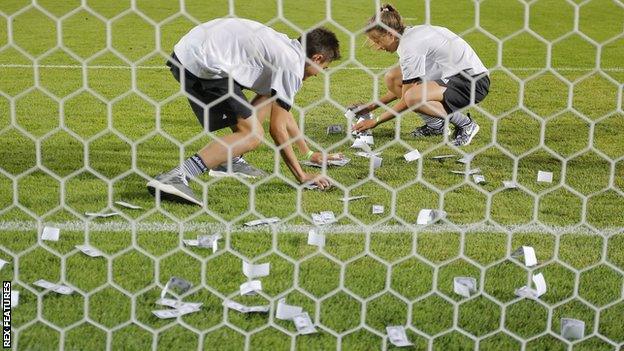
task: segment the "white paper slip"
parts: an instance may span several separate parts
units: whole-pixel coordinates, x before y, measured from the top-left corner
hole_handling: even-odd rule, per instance
[[[252,226],[265,225],[275,223],[280,221],[280,218],[276,217],[270,217],[272,218],[259,219],[251,221],[244,223],[245,226]]]
[[[471,169],[464,171],[463,170],[461,171],[453,170],[449,172],[456,174],[469,175],[471,175],[481,173],[481,172],[480,168],[474,168],[476,169]]]
[[[306,312],[293,316],[292,320],[299,334],[305,335],[314,333],[318,333],[317,332],[311,319],[308,313]]]
[[[9,263],[9,262],[2,259],[0,259],[0,270],[2,270],[2,269],[5,265]]]
[[[536,253],[535,252],[534,248],[530,246],[522,246],[516,250],[512,253],[512,257],[519,257],[523,256],[524,260],[525,266],[529,267],[537,265]]]
[[[344,116],[350,120],[354,119],[356,116],[355,112],[353,110],[349,109],[348,108],[345,112]]]
[[[307,190],[320,190],[320,189],[316,184],[312,183],[307,183],[303,185],[303,188]]]
[[[199,243],[198,244],[198,240],[192,239],[184,239],[182,240],[184,244],[184,245],[192,247],[198,247]]]
[[[357,138],[352,145],[351,148],[355,148],[360,149],[366,152],[369,152],[369,154],[372,150],[368,144],[363,140],[361,138]]]
[[[407,336],[406,331],[404,326],[386,326],[387,335],[389,340],[394,346],[401,347],[405,347],[413,345],[409,340]]]
[[[190,290],[193,285],[188,281],[181,278],[175,277],[171,277],[161,292],[161,298],[163,298],[168,294],[166,293],[171,293],[177,295],[181,295]]]
[[[473,160],[474,156],[475,155],[469,154],[466,155],[456,161],[458,163],[466,164],[471,162]]]
[[[206,235],[198,235],[197,240],[197,247],[202,248],[212,248],[213,253],[215,253],[218,249],[218,241],[223,238],[222,237],[221,235],[217,233],[218,234]]]
[[[321,233],[317,232],[318,231],[314,229],[310,229],[308,233],[308,237],[307,242],[308,245],[312,245],[321,248],[325,246],[325,235]]]
[[[366,158],[370,158],[374,156],[378,156],[382,153],[380,152],[369,152],[359,151],[354,154],[357,156],[358,156]]]
[[[270,263],[258,264],[253,264],[243,261],[242,266],[243,274],[247,277],[251,279],[255,278],[260,277],[268,276],[270,271]]]
[[[383,205],[372,205],[372,214],[383,214],[385,209]]]
[[[532,277],[533,283],[535,286],[535,290],[529,286],[524,286],[520,288],[515,291],[515,295],[521,297],[536,299],[543,295],[547,290],[546,283],[542,273],[537,274]]]
[[[339,199],[340,201],[347,202],[361,199],[369,197],[364,195],[362,196],[356,196],[346,197]]]
[[[448,154],[446,155],[432,156],[431,159],[440,161],[441,162],[442,162],[447,159],[451,158],[455,158],[456,156],[457,155]]]
[[[441,219],[446,217],[447,213],[444,211],[435,210],[431,209],[421,209],[419,212],[417,219],[417,224],[421,225],[425,225],[434,223]]]
[[[223,302],[223,306],[227,308],[235,310],[241,313],[265,313],[269,312],[270,308],[270,306],[247,306],[231,300],[226,300]]]
[[[374,145],[374,140],[373,135],[360,135],[360,137],[358,137],[366,143],[366,144],[370,145]]]
[[[73,293],[74,289],[71,288],[66,286],[52,283],[42,279],[33,283],[33,285],[49,290],[53,291],[57,293],[65,295],[69,295]]]
[[[60,234],[60,230],[59,228],[51,227],[46,227],[48,226],[44,227],[42,232],[41,237],[42,240],[53,241],[58,241],[59,239]]]
[[[156,301],[156,304],[169,307],[176,309],[200,309],[203,304],[204,303],[192,302],[185,302],[174,299],[166,298],[161,298]]]
[[[117,212],[102,213],[84,212],[85,216],[95,218],[106,218],[119,215],[119,213]]]
[[[75,247],[78,249],[87,256],[95,258],[95,257],[99,257],[103,256],[103,253],[99,250],[91,246],[87,245],[76,245]]]
[[[543,171],[539,170],[537,176],[537,182],[541,182],[552,183],[553,179],[553,173],[551,172]]]
[[[255,295],[257,292],[262,291],[262,285],[260,280],[251,280],[253,281],[246,282],[240,285],[240,295]]]
[[[129,209],[133,209],[137,210],[138,209],[142,209],[142,207],[122,201],[116,201],[115,204]]]
[[[371,158],[373,166],[373,169],[376,169],[381,167],[383,159],[380,157],[376,156],[372,156]]]
[[[568,318],[561,318],[561,336],[568,340],[578,340],[584,338],[585,326],[585,322],[581,320],[574,319]]]
[[[459,295],[466,297],[470,297],[474,293],[476,293],[477,289],[477,283],[475,278],[469,277],[454,277],[453,284],[454,292]]]
[[[513,189],[517,188],[517,183],[513,181],[509,180],[510,181],[503,181],[503,184],[504,188],[509,189]]]
[[[291,305],[286,304],[284,297],[278,301],[278,305],[277,305],[275,318],[282,320],[291,320],[295,316],[300,314],[303,312],[303,308],[299,306]]]
[[[20,293],[19,291],[11,290],[11,298],[10,296],[11,303],[10,301],[11,308],[14,308],[18,306],[19,304],[19,299]]]
[[[329,126],[328,126],[326,131],[328,135],[333,134],[339,134],[343,133],[343,126],[341,125],[331,125]]]
[[[161,319],[168,319],[175,318],[191,313],[200,311],[198,310],[200,309],[188,308],[178,308],[180,309],[158,310],[152,311],[153,314],[157,317]]]
[[[415,149],[403,155],[404,159],[408,162],[411,162],[419,159],[420,157],[421,159],[421,155],[419,151]]]
[[[480,174],[473,174],[473,179],[476,184],[484,184],[486,181],[484,176]]]
[[[343,158],[341,159],[331,160],[327,160],[327,165],[332,166],[342,167],[348,164],[351,160],[352,159],[347,158]],[[310,161],[303,161],[302,164],[306,166],[321,168],[322,168],[322,164],[317,163]]]

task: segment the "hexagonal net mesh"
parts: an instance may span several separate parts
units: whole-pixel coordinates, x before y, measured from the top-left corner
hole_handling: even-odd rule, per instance
[[[425,24],[448,28],[473,47],[488,70],[492,88],[485,101],[463,108],[481,128],[468,146],[453,147],[454,135],[414,136],[411,132],[423,123],[418,114],[408,111],[372,130],[371,154],[350,147],[356,138],[348,130],[356,120],[344,116],[347,105],[377,102],[376,116],[390,110],[398,56],[374,50],[366,35],[366,25],[382,4],[378,1],[258,1],[141,0],[113,1],[4,0],[0,5],[0,270],[4,288],[5,346],[17,349],[390,349],[397,343],[385,327],[401,325],[414,349],[574,349],[624,349],[624,185],[623,100],[624,4],[617,0],[451,1],[392,1],[409,27]],[[256,149],[227,162],[224,170],[194,177],[189,185],[203,206],[174,203],[149,195],[144,184],[176,167],[210,142],[221,145],[216,155],[237,153],[221,139],[239,130],[208,131],[197,123],[186,94],[165,64],[179,39],[195,26],[220,17],[253,19],[295,39],[322,25],[337,34],[343,57],[303,83],[290,110],[298,133],[288,133],[286,147],[271,143],[277,123],[265,122],[266,136]],[[291,147],[305,173],[329,176],[334,186],[327,191],[309,190],[292,176],[279,154]],[[323,157],[342,152],[351,161],[343,166],[312,167],[303,162],[308,147]],[[232,78],[226,95],[260,114],[249,89],[238,95]],[[265,174],[254,179],[230,174],[235,166],[260,168]],[[265,226],[244,226],[248,221],[277,217]],[[283,70],[272,62],[265,62],[272,72]],[[453,120],[446,119],[444,131],[453,130]],[[299,314],[307,311],[314,330]],[[248,286],[256,294],[240,294]],[[245,267],[244,262],[269,266]]]

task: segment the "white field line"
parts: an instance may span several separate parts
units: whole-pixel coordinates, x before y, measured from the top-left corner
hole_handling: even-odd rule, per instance
[[[502,227],[483,224],[473,226],[465,225],[435,224],[427,227],[421,226],[415,226],[411,228],[401,225],[358,226],[360,225],[333,225],[323,226],[321,231],[332,234],[375,233],[402,233],[411,232],[435,233],[464,232],[473,233],[477,232],[494,233],[541,233],[546,234],[551,233],[556,235],[569,234],[598,234],[584,227],[564,226],[542,226],[535,224],[520,226],[506,226]],[[183,224],[182,232],[219,232],[223,233],[246,232],[264,232],[273,231],[279,233],[307,233],[315,226],[300,224],[278,224],[274,226],[265,226],[245,227],[241,225],[236,225],[229,228],[219,223],[202,223],[193,222]],[[129,232],[133,229],[130,222],[115,221],[99,223],[95,222],[88,223],[79,221],[70,221],[66,222],[45,222],[45,225],[56,227],[62,230],[82,232],[88,226],[90,232]],[[156,222],[138,222],[135,229],[139,232],[180,232],[180,226],[174,223]],[[33,221],[0,221],[0,232],[27,232],[37,230],[37,223]],[[620,228],[606,228],[600,229],[599,233],[605,236],[609,236],[617,233],[624,232],[624,227]]]
[[[88,69],[99,69],[122,70],[128,70],[133,68],[141,70],[155,70],[170,69],[166,66],[138,66],[116,65],[95,65],[91,66],[73,65],[44,65],[22,64],[0,64],[0,68],[31,68],[35,67],[47,69],[81,69],[85,67]],[[580,72],[593,71],[593,70],[607,72],[624,72],[624,67],[605,68],[587,67],[552,67],[549,69],[560,71]],[[504,67],[509,70],[516,71],[537,71],[547,69],[544,67]],[[362,70],[360,67],[343,67],[336,70]],[[383,70],[390,67],[367,67],[371,70]]]

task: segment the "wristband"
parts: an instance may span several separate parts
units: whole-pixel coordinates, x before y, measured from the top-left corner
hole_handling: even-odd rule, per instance
[[[376,124],[379,124],[381,117],[382,116],[378,116],[375,118]]]
[[[310,160],[312,156],[314,153],[314,151],[310,150],[306,153],[305,158],[306,160]]]

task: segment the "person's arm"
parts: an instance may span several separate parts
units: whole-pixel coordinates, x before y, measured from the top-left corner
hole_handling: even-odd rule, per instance
[[[371,104],[353,105],[354,112],[359,113],[367,113],[371,112],[375,110],[383,105],[387,105],[397,99],[396,95],[390,91],[389,91],[378,100],[370,103]]]
[[[329,180],[321,175],[309,174],[303,171],[294,152],[290,142],[292,139],[288,129],[293,127],[297,129],[297,135],[301,134],[298,128],[291,113],[285,109],[276,102],[272,104],[270,124],[270,133],[276,145],[281,147],[280,151],[282,158],[297,180],[301,183],[311,181],[322,189],[330,186]],[[309,150],[306,144],[305,148]],[[297,141],[298,146],[301,145]],[[302,141],[305,144],[305,140]]]
[[[323,164],[323,154],[320,152],[312,152],[308,146],[294,118],[291,113],[291,117],[286,121],[287,125],[286,127],[291,140],[294,140],[301,155],[304,155],[304,157],[312,162],[319,164]],[[335,160],[342,159],[343,155],[340,153],[327,154],[327,159],[331,160]]]
[[[391,107],[389,111],[386,111],[376,118],[375,119],[365,120],[353,126],[352,130],[359,132],[374,128],[380,124],[386,122],[395,118],[399,114],[403,112],[408,109],[408,105],[405,102],[403,98],[401,98],[398,103]],[[415,84],[403,84],[402,89],[402,93],[404,93]]]

